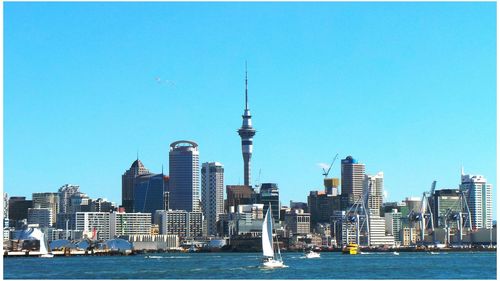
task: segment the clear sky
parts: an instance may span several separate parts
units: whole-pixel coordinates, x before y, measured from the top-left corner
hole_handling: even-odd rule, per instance
[[[484,175],[494,187],[496,201],[496,3],[145,3],[5,3],[4,8],[4,190],[11,196],[31,196],[32,192],[53,192],[66,183],[78,184],[91,198],[104,197],[121,204],[121,176],[137,157],[153,172],[160,173],[163,165],[167,174],[169,144],[184,138],[199,143],[200,162],[219,161],[225,166],[225,184],[240,184],[244,181],[240,139],[236,131],[241,125],[244,106],[244,64],[248,60],[249,103],[256,133],[252,161],[253,181],[268,182],[278,182],[282,204],[288,206],[289,200],[305,201],[310,190],[322,190],[322,170],[317,163],[330,163],[335,154],[340,154],[329,176],[340,177],[340,159],[350,155],[366,165],[367,174],[384,171],[384,185],[390,202],[409,196],[420,196],[437,179],[437,189],[458,187],[462,164],[466,173]]]

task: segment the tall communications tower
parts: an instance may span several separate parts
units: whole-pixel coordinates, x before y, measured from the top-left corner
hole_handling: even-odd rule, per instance
[[[251,121],[251,116],[250,111],[248,107],[248,89],[246,63],[245,66],[245,108],[244,113],[242,116],[243,119],[242,126],[238,131],[239,136],[240,135],[242,143],[242,152],[244,163],[244,185],[249,186],[251,185],[251,173],[250,160],[252,155],[253,145],[253,137],[256,133],[255,129],[253,129]]]

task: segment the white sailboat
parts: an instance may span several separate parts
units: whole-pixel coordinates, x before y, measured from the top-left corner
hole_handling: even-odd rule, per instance
[[[50,250],[49,246],[47,242],[46,235],[42,232],[41,231],[40,248],[40,257],[43,258],[53,258],[53,254],[49,252],[47,248]]]
[[[286,267],[283,262],[282,259],[279,247],[277,244],[277,254],[274,250],[273,229],[273,221],[271,207],[269,203],[269,207],[267,211],[263,222],[262,231],[262,237],[263,261],[263,267],[270,268],[279,268]]]

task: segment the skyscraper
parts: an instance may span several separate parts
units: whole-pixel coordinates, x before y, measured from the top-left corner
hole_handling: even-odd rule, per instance
[[[248,107],[248,99],[247,74],[245,74],[245,108],[244,113],[242,116],[243,119],[242,126],[238,131],[239,136],[240,135],[242,143],[242,152],[244,163],[244,185],[251,186],[251,167],[250,162],[253,150],[253,137],[257,131],[252,127],[251,116],[250,111]]]
[[[135,179],[137,176],[150,174],[149,170],[145,167],[141,161],[137,158],[132,164],[130,168],[122,176],[122,207],[124,207],[126,212],[132,212],[134,205],[134,191]]]
[[[370,210],[372,215],[380,216],[380,208],[382,207],[383,199],[383,172],[380,172],[375,175],[365,175],[364,186],[365,190],[369,188],[367,206]]]
[[[170,146],[169,159],[169,165],[170,181],[169,185],[170,192],[169,196],[170,204],[170,208],[174,210],[199,211],[199,157],[198,144],[192,141],[181,140],[172,143]]]
[[[223,194],[224,190],[224,169],[221,163],[215,162],[202,163],[201,176],[202,174],[202,198],[203,212],[207,227],[207,235],[216,235],[217,233],[216,223],[220,214],[224,214],[224,198]]]
[[[17,197],[10,197],[8,203],[9,208],[8,212],[9,216],[9,219],[14,221],[15,222],[20,220],[27,219],[28,215],[28,209],[33,207],[33,205],[32,200],[28,200],[27,201],[25,197],[19,197],[15,196]]]
[[[280,220],[280,207],[281,209],[279,198],[279,191],[277,183],[261,183],[260,191],[257,197],[257,203],[264,204],[263,208],[263,212],[266,213],[270,204],[271,206],[272,215],[277,224]]]
[[[71,201],[70,199],[72,195],[80,192],[79,187],[78,185],[66,184],[61,187],[60,187],[58,191],[59,193],[59,201],[60,199],[59,206],[59,213],[70,213],[70,205]]]
[[[134,205],[133,212],[149,213],[153,216],[156,210],[162,210],[165,208],[164,201],[164,194],[167,190],[166,189],[168,182],[163,174],[149,174],[147,175],[143,175],[136,177],[134,189]]]
[[[365,165],[360,163],[351,156],[349,156],[341,160],[341,191],[342,195],[347,197],[349,205],[353,204],[362,196],[363,190],[363,186],[365,171]]]
[[[466,192],[467,203],[471,213],[472,229],[481,228],[485,228],[489,229],[492,228],[492,185],[487,183],[487,180],[481,175],[464,175],[462,170],[460,190]]]
[[[429,203],[432,210],[433,218],[433,222],[435,227],[445,227],[445,215],[449,212],[460,212],[462,209],[461,194],[460,190],[456,189],[442,189],[440,190],[435,190],[434,194],[431,195]],[[454,222],[447,222],[448,225],[456,223]]]
[[[60,202],[59,197],[59,193],[47,192],[43,192],[45,193],[33,193],[32,196],[33,206],[36,208],[49,208],[51,211],[51,220],[50,224],[51,226],[56,223],[57,219],[57,215],[59,212],[59,206]]]

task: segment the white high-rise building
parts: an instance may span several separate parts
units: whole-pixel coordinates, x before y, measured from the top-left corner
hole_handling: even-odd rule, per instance
[[[384,175],[383,172],[380,172],[375,175],[365,175],[363,186],[364,186],[364,190],[369,189],[368,198],[368,207],[372,215],[380,216],[380,211],[383,201],[383,179]]]
[[[492,198],[493,194],[492,189],[492,184],[488,184],[486,179],[481,175],[464,175],[462,170],[461,182],[460,189],[466,192],[467,203],[471,213],[472,229],[483,228],[489,229],[492,228],[492,212],[493,214]]]
[[[169,234],[177,235],[181,239],[188,239],[204,236],[203,229],[204,229],[203,214],[200,212],[188,212],[184,210],[157,210],[155,213],[155,218],[154,222],[159,225],[160,234],[171,235]]]
[[[83,231],[83,235],[88,237],[88,238],[100,240],[107,240],[111,238],[110,231],[110,213],[104,212],[78,212],[75,214],[76,220],[76,225],[75,229]]]
[[[393,235],[386,234],[385,219],[379,216],[369,216],[370,237],[369,235],[370,241],[370,246],[383,246],[385,245],[393,247],[395,244],[395,240]]]
[[[202,185],[202,208],[206,224],[208,235],[217,235],[217,230],[216,225],[219,215],[224,213],[224,169],[221,163],[215,162],[202,163],[201,175],[202,177],[201,181]]]
[[[151,235],[151,213],[132,213],[118,212],[114,212],[110,214],[110,236],[113,237],[125,235]]]

